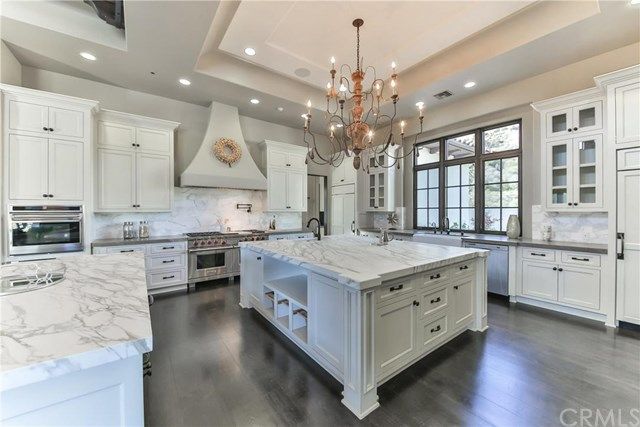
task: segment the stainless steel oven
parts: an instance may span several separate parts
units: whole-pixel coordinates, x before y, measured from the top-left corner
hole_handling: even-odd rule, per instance
[[[240,256],[238,246],[225,246],[221,247],[196,249],[189,249],[189,257],[188,266],[189,264],[188,282],[192,284],[197,282],[222,278],[232,277],[240,274]]]
[[[8,255],[44,254],[79,251],[84,250],[83,233],[83,214],[81,206],[10,206],[8,218]]]

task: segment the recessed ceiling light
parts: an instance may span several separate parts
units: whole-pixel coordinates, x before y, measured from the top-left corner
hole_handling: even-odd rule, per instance
[[[259,104],[260,102],[260,100],[254,98],[249,101],[253,104]]]
[[[188,79],[182,78],[180,80],[179,78],[179,83],[183,84],[181,85],[189,86],[191,83]]]
[[[470,88],[474,88],[472,87],[476,86],[476,82],[474,81],[470,81],[464,84],[465,85],[463,86],[468,89]]]
[[[278,108],[277,106],[277,111],[282,112],[284,111],[284,108],[280,106]]]
[[[81,51],[80,56],[87,60],[94,61],[97,59],[96,56],[88,52],[82,52]]]
[[[252,47],[248,47],[244,49],[244,53],[249,56],[254,56],[256,53],[255,49],[251,48]]]

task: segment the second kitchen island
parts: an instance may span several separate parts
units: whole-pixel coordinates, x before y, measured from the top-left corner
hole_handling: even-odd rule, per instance
[[[372,239],[350,236],[330,236],[322,240],[250,242],[241,242],[241,305],[245,308],[254,308],[340,382],[344,385],[343,402],[359,419],[363,418],[378,407],[377,387],[429,353],[466,330],[483,331],[487,329],[486,251],[409,242],[393,242],[384,246],[377,246]]]

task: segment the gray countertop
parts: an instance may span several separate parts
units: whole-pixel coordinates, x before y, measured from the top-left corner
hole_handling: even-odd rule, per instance
[[[186,241],[187,237],[183,235],[168,235],[166,236],[152,236],[148,238],[139,239],[141,238],[127,239],[119,238],[97,239],[92,242],[92,247],[118,246],[125,245],[131,245],[155,243],[166,243],[171,242]]]
[[[482,243],[491,243],[505,245],[555,249],[562,250],[572,250],[591,253],[602,254],[607,254],[608,250],[606,244],[576,242],[554,241],[547,241],[524,238],[516,239],[511,239],[504,235],[466,233],[462,236],[456,234],[449,236],[453,238],[460,238],[463,242]],[[410,230],[389,230],[390,234],[395,234],[412,236],[421,235],[432,235],[440,237],[447,237],[447,235],[436,234],[422,230],[408,229]],[[379,232],[379,229],[367,228],[361,228],[360,230],[366,232]]]

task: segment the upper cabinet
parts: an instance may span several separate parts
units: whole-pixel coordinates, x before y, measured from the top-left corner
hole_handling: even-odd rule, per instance
[[[85,183],[90,181],[90,157],[93,113],[97,107],[96,102],[19,87],[2,85],[4,113],[3,122],[3,135],[6,142],[3,154],[4,160],[4,193],[11,203],[32,203],[36,201],[45,204],[49,202],[62,203],[82,203],[90,200],[90,186]]]
[[[353,157],[344,157],[341,163],[336,167],[332,167],[331,176],[331,187],[342,185],[355,184],[356,180],[357,172],[353,165]]]
[[[96,154],[96,212],[120,212],[124,211],[151,212],[171,211],[173,201],[173,134],[179,123],[111,111],[104,110],[99,114],[98,129],[98,140]]]
[[[542,203],[547,211],[598,211],[605,210],[603,187],[603,146],[604,140],[603,111],[604,99],[599,88],[595,88],[536,103],[532,105],[541,115],[541,162],[543,174]]]
[[[376,160],[370,155],[365,158],[368,164],[368,172],[364,174],[360,188],[363,195],[363,204],[366,211],[375,212],[389,212],[394,211],[397,207],[402,206],[402,160],[395,160],[386,154],[377,154]],[[390,154],[395,155],[396,151]],[[393,150],[390,146],[389,150]]]
[[[307,169],[306,158],[307,148],[273,141],[265,140],[261,146],[263,153],[263,162],[267,179],[267,211],[306,212],[307,208]]]
[[[596,84],[606,92],[608,140],[614,150],[637,147],[640,142],[640,64],[627,68],[595,77]]]

